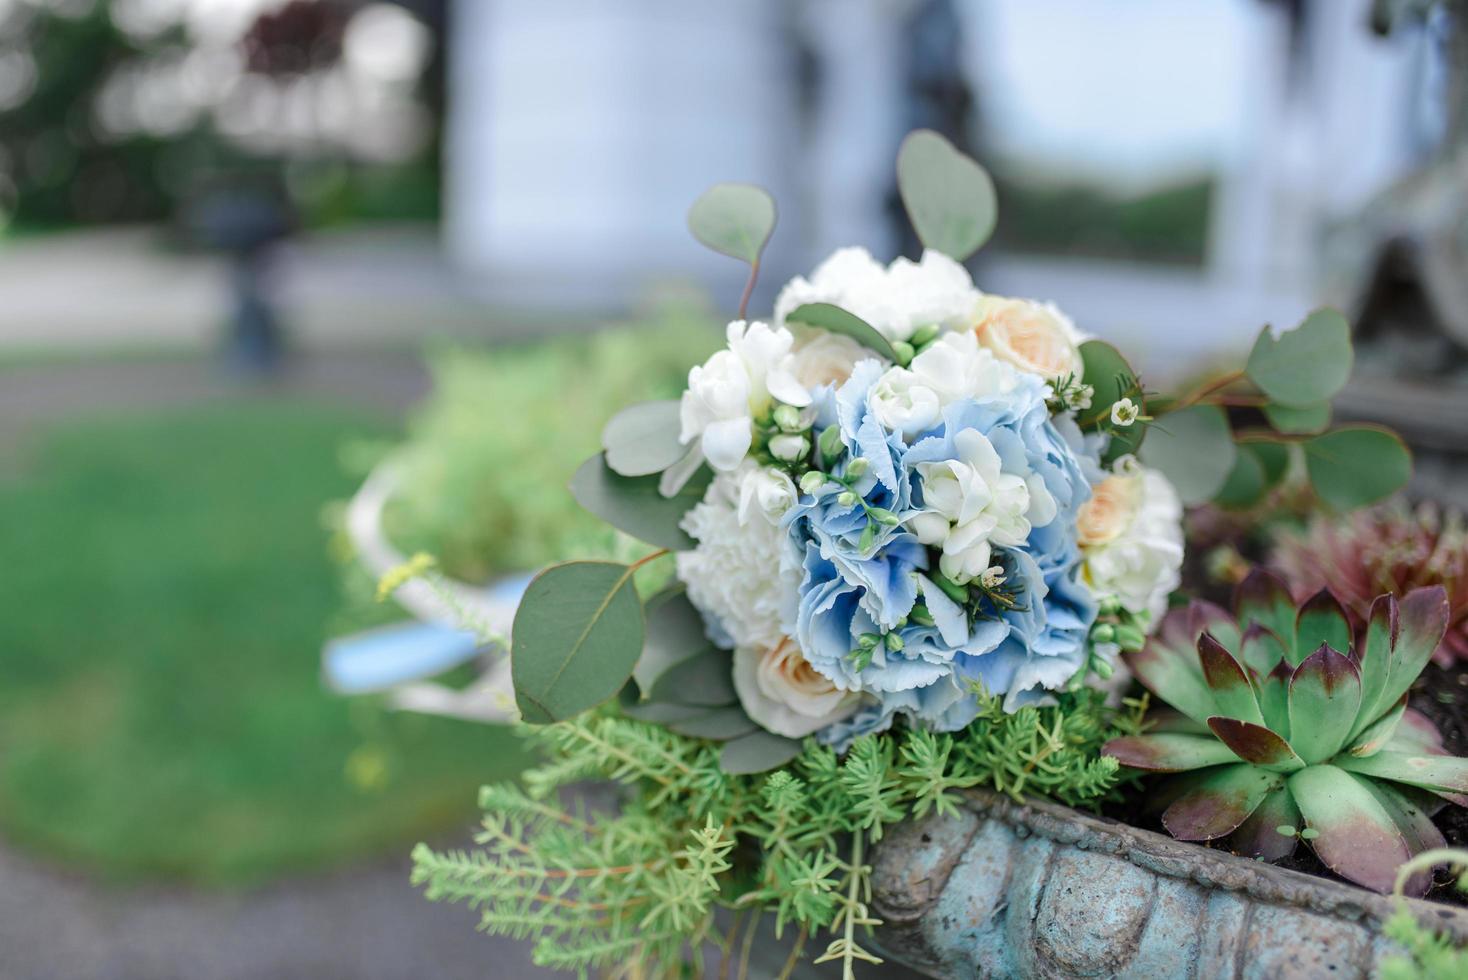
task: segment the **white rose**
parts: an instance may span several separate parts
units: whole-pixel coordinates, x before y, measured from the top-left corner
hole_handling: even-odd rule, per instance
[[[683,394],[680,409],[680,440],[686,444],[698,438],[702,454],[715,470],[728,472],[738,467],[752,445],[753,417],[769,407],[772,397],[800,408],[810,404],[811,396],[790,374],[788,361],[794,338],[787,330],[757,322],[733,321],[727,326],[728,349],[716,352],[705,363],[690,370],[687,390]]]
[[[1038,475],[1026,469],[1022,473],[1005,472],[1001,458],[985,435],[969,428],[954,436],[956,459],[920,464],[916,467],[922,479],[924,512],[909,520],[909,526],[922,543],[941,549],[940,571],[960,584],[982,576],[991,566],[992,545],[1016,547],[1024,544],[1033,527],[1046,525],[1056,517],[1057,505]]]
[[[796,595],[801,573],[797,563],[783,563],[787,538],[779,526],[780,495],[787,492],[793,500],[794,488],[774,487],[770,473],[747,460],[738,471],[717,474],[701,501],[684,516],[680,526],[699,542],[695,549],[676,554],[677,577],[686,584],[689,600],[725,632],[731,645],[773,646],[782,635],[781,614],[787,599]]]
[[[737,512],[739,523],[747,526],[754,517],[761,517],[771,524],[778,524],[783,515],[796,503],[798,495],[794,484],[789,475],[780,470],[768,467],[751,467],[742,474]]]
[[[998,360],[992,352],[981,347],[976,336],[970,331],[943,333],[912,360],[909,368],[920,381],[937,393],[943,406],[965,398],[989,397],[1010,392],[1019,384],[1019,376],[1013,367]]]
[[[900,367],[890,369],[879,378],[868,396],[871,410],[879,422],[890,431],[900,432],[908,441],[937,425],[941,417],[941,405],[937,392],[922,383],[912,371]]]
[[[1052,304],[985,295],[976,306],[974,331],[980,343],[1002,360],[1021,370],[1037,375],[1048,381],[1071,375],[1081,376],[1083,368],[1078,346],[1082,338],[1070,319]]]
[[[1132,613],[1150,613],[1155,624],[1167,607],[1167,596],[1179,586],[1184,550],[1181,502],[1169,481],[1157,471],[1142,469],[1139,475],[1110,476],[1093,489],[1093,496],[1077,513],[1077,537],[1082,549],[1084,577],[1096,594],[1115,596]]]
[[[811,667],[792,640],[783,636],[772,646],[736,646],[733,662],[733,682],[742,705],[751,719],[767,730],[791,738],[800,738],[845,718],[855,711],[861,700],[859,692],[843,692]]]
[[[885,268],[863,248],[842,248],[818,266],[809,279],[795,277],[783,288],[776,301],[776,322],[783,325],[792,309],[808,303],[823,302],[835,304],[866,321],[891,341],[908,339],[918,328],[930,324],[955,328],[966,327],[979,294],[964,267],[941,253],[927,250],[918,264],[901,257]]]
[[[788,362],[788,371],[798,383],[809,391],[825,386],[838,386],[849,378],[855,364],[860,360],[872,357],[872,353],[850,337],[821,330],[811,330],[797,342]]]

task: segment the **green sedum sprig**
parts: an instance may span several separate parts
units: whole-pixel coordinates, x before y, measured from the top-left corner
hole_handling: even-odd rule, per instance
[[[523,733],[545,752],[545,763],[524,774],[523,783],[486,786],[479,797],[485,815],[474,852],[436,852],[422,844],[414,852],[413,879],[432,900],[462,902],[479,910],[485,931],[533,941],[536,963],[581,973],[637,962],[648,976],[676,975],[714,945],[733,958],[733,942],[721,942],[715,928],[716,909],[773,916],[777,937],[796,930],[791,969],[807,938],[825,931],[831,939],[818,959],[840,961],[848,976],[856,963],[880,961],[863,943],[877,921],[870,912],[870,847],[896,822],[931,812],[954,813],[966,788],[985,785],[1016,797],[1032,793],[1077,806],[1094,806],[1114,792],[1120,778],[1116,761],[1097,757],[1107,739],[1140,731],[1140,704],[1113,711],[1096,691],[1062,695],[1059,704],[1004,713],[998,700],[985,698],[979,719],[963,733],[943,734],[909,728],[856,740],[844,757],[810,739],[789,765],[766,775],[736,775],[719,768],[718,743],[685,737],[605,709]],[[610,812],[560,802],[567,789],[593,779],[616,780],[626,790]]]

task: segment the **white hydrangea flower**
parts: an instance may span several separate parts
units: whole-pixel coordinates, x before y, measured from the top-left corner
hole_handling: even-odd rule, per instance
[[[801,738],[847,717],[856,710],[862,699],[861,693],[841,691],[828,679],[815,671],[804,658],[795,642],[782,636],[774,646],[741,646],[736,648],[733,661],[733,682],[743,708],[752,720],[769,731],[791,738]]]
[[[677,577],[686,585],[689,600],[723,629],[733,646],[773,647],[782,639],[781,610],[787,598],[797,590],[801,572],[794,562],[781,563],[787,539],[779,526],[781,516],[796,498],[788,476],[747,462],[735,472],[717,474],[701,502],[686,513],[680,526],[699,542],[694,550],[677,553]]]
[[[692,368],[680,406],[681,441],[686,444],[698,439],[703,455],[715,470],[727,472],[736,469],[748,453],[753,437],[753,417],[768,408],[773,398],[800,408],[811,404],[811,395],[790,373],[790,354],[795,338],[782,327],[773,328],[761,322],[732,321],[726,329],[728,348],[715,353],[702,365]]]
[[[891,341],[907,340],[920,327],[931,324],[954,329],[965,328],[971,324],[973,310],[980,296],[963,266],[944,254],[927,249],[918,264],[901,257],[885,268],[863,248],[840,248],[818,266],[809,279],[796,276],[780,292],[775,305],[775,322],[784,326],[789,313],[802,304],[824,302],[837,305],[866,321]]]
[[[916,467],[923,480],[924,511],[910,519],[909,525],[922,543],[941,549],[940,569],[946,577],[962,584],[983,576],[991,569],[992,545],[1023,547],[1033,527],[1045,526],[1056,518],[1057,504],[1040,477],[1026,467],[1024,472],[1006,472],[1001,458],[985,435],[970,428],[954,436],[956,459],[920,464]]]
[[[1136,473],[1112,475],[1094,487],[1091,498],[1080,509],[1077,516],[1077,539],[1082,548],[1084,578],[1096,594],[1114,596],[1130,613],[1149,613],[1155,624],[1166,609],[1168,595],[1180,585],[1184,551],[1183,508],[1173,485],[1158,471],[1138,467]]]

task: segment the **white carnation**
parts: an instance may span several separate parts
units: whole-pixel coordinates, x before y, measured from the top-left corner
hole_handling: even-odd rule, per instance
[[[747,455],[753,439],[753,417],[769,407],[773,398],[800,408],[811,404],[811,394],[790,374],[790,355],[794,339],[788,330],[758,322],[732,321],[727,328],[728,348],[715,353],[704,364],[693,368],[680,405],[681,441],[686,444],[698,438],[702,454],[716,471],[733,471]]]
[[[937,425],[940,419],[941,406],[938,394],[930,387],[922,382],[915,373],[905,368],[895,367],[883,374],[872,388],[868,397],[872,412],[880,423],[890,431],[900,432],[908,441]]]
[[[772,648],[783,635],[780,613],[786,597],[798,588],[800,572],[795,563],[781,563],[786,537],[779,526],[780,517],[795,497],[787,476],[782,484],[770,471],[747,462],[736,472],[718,474],[711,483],[702,502],[691,509],[680,525],[700,543],[694,550],[677,553],[677,573],[694,605],[722,627],[732,645]]]
[[[1154,625],[1166,609],[1168,595],[1180,585],[1184,548],[1181,501],[1168,479],[1155,470],[1141,469],[1139,474],[1111,476],[1093,489],[1093,497],[1082,506],[1077,518],[1078,539],[1082,547],[1084,576],[1096,594],[1114,596],[1130,612],[1151,614]]]
[[[906,340],[920,327],[931,324],[955,329],[969,327],[979,295],[964,267],[944,254],[927,249],[918,264],[901,257],[885,268],[863,248],[843,248],[830,255],[808,279],[799,276],[791,280],[778,295],[775,310],[776,323],[783,325],[792,309],[808,303],[823,302],[834,304],[865,320],[891,341]]]

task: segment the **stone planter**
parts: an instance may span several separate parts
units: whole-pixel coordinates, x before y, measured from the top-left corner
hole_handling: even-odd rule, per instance
[[[893,957],[938,977],[1314,978],[1369,978],[1382,956],[1399,951],[1380,931],[1399,901],[1350,886],[1223,853],[1044,802],[1019,804],[990,792],[973,792],[957,817],[931,817],[896,828],[874,850],[873,913],[884,921],[878,941]],[[1468,910],[1411,900],[1407,905],[1425,925],[1468,942]]]

